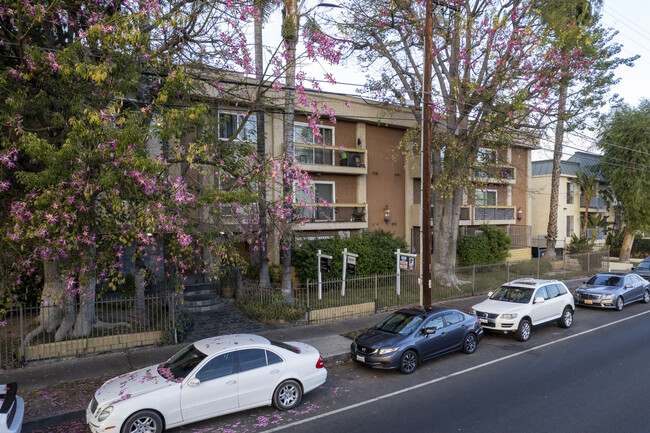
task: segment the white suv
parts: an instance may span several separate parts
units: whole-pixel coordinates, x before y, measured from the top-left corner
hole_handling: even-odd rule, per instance
[[[554,321],[561,327],[568,328],[572,325],[575,307],[573,297],[563,282],[555,280],[519,279],[505,284],[500,287],[494,292],[489,292],[487,300],[473,306],[473,310],[484,329],[505,333],[514,333],[515,338],[521,341],[526,341],[530,338],[532,326]]]

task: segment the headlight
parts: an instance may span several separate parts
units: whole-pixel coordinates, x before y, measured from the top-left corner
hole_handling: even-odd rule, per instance
[[[472,308],[469,310],[469,314],[472,315],[476,315],[476,311]]]
[[[108,406],[102,411],[98,417],[98,421],[101,422],[108,418],[112,412],[113,412],[114,408],[113,406]]]
[[[614,295],[612,294],[607,294],[609,295],[604,295],[602,298],[602,299],[607,300],[613,299],[614,297]]]
[[[379,349],[379,350],[378,354],[381,355],[393,353],[399,349],[399,347],[394,347],[396,348],[387,348]]]
[[[503,313],[501,316],[502,319],[506,319],[509,320],[514,319],[518,316],[517,315],[516,313]]]

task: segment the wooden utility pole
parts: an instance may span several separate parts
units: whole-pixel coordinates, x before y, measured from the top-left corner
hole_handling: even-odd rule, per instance
[[[421,228],[422,232],[421,253],[422,299],[422,305],[431,305],[431,260],[432,256],[431,245],[431,115],[432,45],[432,32],[433,26],[432,7],[432,0],[426,0],[425,34],[424,49],[423,106],[421,158],[422,209]]]

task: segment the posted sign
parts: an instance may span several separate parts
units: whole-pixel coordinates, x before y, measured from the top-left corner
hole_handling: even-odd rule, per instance
[[[415,257],[411,255],[407,255],[401,254],[399,256],[399,269],[404,270],[415,271],[416,267],[415,266]]]

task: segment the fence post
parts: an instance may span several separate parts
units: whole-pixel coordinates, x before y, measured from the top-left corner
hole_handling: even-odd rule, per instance
[[[375,274],[374,277],[374,293],[375,309],[375,313],[377,313],[378,309],[378,287],[377,274]]]
[[[310,281],[311,280],[307,279],[307,324],[309,324],[311,323],[310,316]]]
[[[472,282],[472,296],[475,296],[475,279],[476,281],[475,272],[476,266],[477,265],[473,264]]]
[[[20,351],[21,361],[24,356],[25,358],[24,336],[24,305],[20,304],[19,316],[20,322]]]
[[[538,251],[537,270],[537,279],[539,279],[540,275],[540,267],[541,253],[540,255]]]
[[[587,253],[587,273],[590,274],[590,262],[591,252]]]
[[[170,294],[171,300],[170,298],[171,312],[172,326],[174,337],[174,344],[178,344],[177,330],[175,322],[175,305],[176,301],[175,296],[174,294]]]
[[[506,262],[507,270],[507,280],[505,280],[509,282],[511,280],[510,275],[510,261],[507,260]]]

